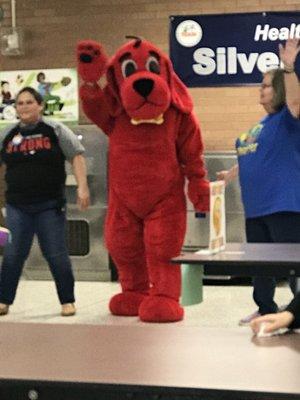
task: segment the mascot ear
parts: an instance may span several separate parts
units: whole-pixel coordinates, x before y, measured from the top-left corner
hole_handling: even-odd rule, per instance
[[[107,84],[105,88],[105,93],[107,102],[109,107],[110,113],[113,117],[120,115],[123,109],[123,107],[121,103],[118,86],[114,71],[113,65],[110,65],[107,70],[106,72]]]
[[[169,75],[169,82],[171,94],[171,101],[174,106],[179,110],[184,113],[188,114],[192,111],[193,105],[192,99],[186,87],[174,71],[171,61],[167,58],[167,68]]]

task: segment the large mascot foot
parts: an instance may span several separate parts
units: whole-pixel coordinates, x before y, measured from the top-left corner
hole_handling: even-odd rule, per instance
[[[126,292],[120,293],[112,297],[109,304],[109,308],[112,314],[122,316],[137,316],[140,305],[144,301],[147,296],[146,294],[135,292],[131,292]]]
[[[159,296],[148,296],[142,303],[139,309],[139,316],[142,321],[147,322],[174,322],[179,321],[183,319],[184,311],[183,309],[176,300],[167,297]]]

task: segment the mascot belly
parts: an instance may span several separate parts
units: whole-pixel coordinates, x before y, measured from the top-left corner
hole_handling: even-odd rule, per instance
[[[116,265],[122,290],[110,300],[109,308],[113,315],[137,316],[144,322],[174,322],[183,319],[184,311],[179,302],[181,287],[180,266],[169,263],[171,258],[179,255],[183,244],[186,227],[186,202],[184,190],[186,178],[188,182],[188,195],[197,211],[209,211],[209,183],[205,178],[206,172],[203,161],[203,146],[199,126],[192,111],[192,102],[186,88],[174,72],[170,60],[156,47],[147,41],[136,38],[122,46],[109,61],[106,56],[101,45],[91,40],[81,41],[77,47],[78,70],[83,82],[80,88],[80,96],[84,111],[91,121],[98,125],[109,138],[109,202],[105,230],[106,244],[109,252]],[[107,81],[104,88],[100,87],[97,82],[104,73]]]

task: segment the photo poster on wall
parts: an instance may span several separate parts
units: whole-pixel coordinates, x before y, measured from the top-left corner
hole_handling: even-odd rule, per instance
[[[79,114],[78,85],[77,69],[62,68],[60,69],[44,69],[32,70],[4,71],[0,72],[0,125],[17,122],[18,120],[15,101],[17,93],[25,87],[31,87],[38,91],[43,99],[44,105],[43,116],[47,118],[63,122],[72,123],[78,122]]]

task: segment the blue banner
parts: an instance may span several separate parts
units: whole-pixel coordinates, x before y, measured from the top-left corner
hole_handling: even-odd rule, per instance
[[[269,13],[254,13],[210,15],[170,16],[170,56],[177,74],[188,87],[215,86],[226,86],[252,84],[256,84],[262,81],[262,73],[272,68],[280,67],[280,61],[278,55],[278,45],[290,37],[300,38],[300,12],[271,12]],[[300,57],[298,56],[296,67],[298,73],[300,70]]]

